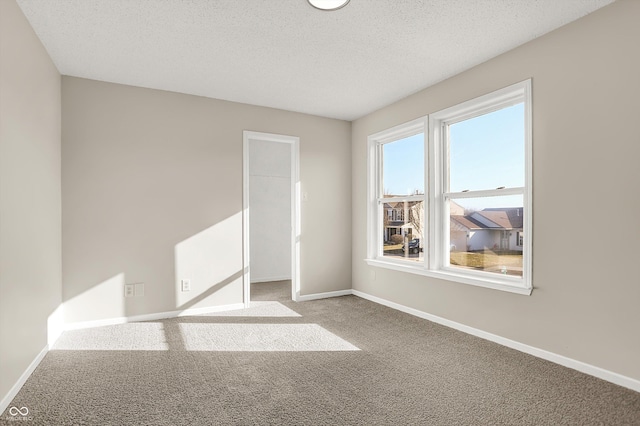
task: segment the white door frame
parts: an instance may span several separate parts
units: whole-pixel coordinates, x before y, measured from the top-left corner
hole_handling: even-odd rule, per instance
[[[291,152],[291,224],[291,254],[292,300],[298,301],[300,294],[300,195],[299,168],[299,137],[250,131],[243,131],[243,260],[243,300],[245,307],[249,307],[250,299],[250,245],[249,218],[250,214],[249,179],[249,140],[284,143],[290,144]]]

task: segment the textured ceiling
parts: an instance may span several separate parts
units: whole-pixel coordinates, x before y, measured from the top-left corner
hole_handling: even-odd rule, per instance
[[[353,120],[480,63],[609,4],[614,0],[352,0],[345,8],[332,12],[317,11],[304,0],[17,0],[60,72],[66,75],[192,94],[348,120]]]

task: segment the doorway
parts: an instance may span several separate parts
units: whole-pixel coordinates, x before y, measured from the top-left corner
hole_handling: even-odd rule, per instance
[[[299,137],[249,131],[243,131],[243,301],[247,308],[251,300],[251,283],[291,280],[291,299],[297,302],[300,292],[300,277],[299,260],[300,256],[299,155]]]

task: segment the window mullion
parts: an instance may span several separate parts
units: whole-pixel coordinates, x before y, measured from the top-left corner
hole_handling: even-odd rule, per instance
[[[423,201],[426,195],[422,194],[418,194],[420,195],[405,196],[393,197],[381,197],[377,200],[381,203],[397,202],[408,201]]]
[[[444,192],[444,197],[448,199],[477,198],[486,197],[504,196],[513,195],[520,195],[525,193],[525,187],[514,187],[512,188],[493,189],[487,190],[475,190],[460,192]]]

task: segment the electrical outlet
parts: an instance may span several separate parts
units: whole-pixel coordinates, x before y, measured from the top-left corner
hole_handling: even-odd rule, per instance
[[[132,284],[125,284],[124,289],[124,296],[125,298],[134,297],[135,293],[134,285]]]
[[[181,288],[182,292],[189,292],[191,289],[191,284],[189,279],[185,279],[181,280]]]

